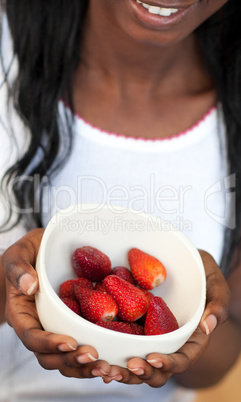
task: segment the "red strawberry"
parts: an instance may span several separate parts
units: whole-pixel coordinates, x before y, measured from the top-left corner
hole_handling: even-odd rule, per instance
[[[61,300],[74,312],[79,315],[81,315],[80,307],[78,302],[74,300],[67,298],[62,298]]]
[[[148,303],[148,308],[150,303],[150,302],[154,297],[154,295],[150,292],[148,290],[144,289],[141,288],[142,291],[145,295],[147,299]],[[147,312],[138,320],[138,322],[139,324],[143,326],[144,326],[146,318]]]
[[[132,275],[132,274],[128,268],[121,266],[117,266],[112,269],[112,274],[116,275],[121,278],[133,284],[133,285],[135,284],[134,279]]]
[[[117,305],[113,299],[109,294],[92,290],[80,287],[76,287],[75,291],[77,299],[78,299],[83,317],[92,322],[103,321],[110,321],[114,319],[118,312],[118,308]]]
[[[144,330],[143,326],[142,326],[137,323],[133,322],[130,322],[128,323],[130,327],[131,327],[134,332],[134,334],[139,335],[144,335]]]
[[[143,327],[135,323],[130,323],[114,321],[109,321],[111,322],[97,322],[96,324],[100,326],[114,331],[121,332],[129,334],[140,335],[144,335],[144,331]]]
[[[157,286],[161,284],[166,278],[166,270],[162,263],[156,258],[136,248],[133,248],[129,251],[128,256],[129,262],[131,269],[132,274],[135,280],[139,286],[145,289],[152,289]]]
[[[72,265],[75,272],[78,277],[84,277],[88,279],[93,282],[98,282],[103,280],[105,276],[111,273],[111,262],[108,256],[103,253],[97,249],[89,246],[84,246],[84,247],[76,249],[72,255]]]
[[[150,301],[154,298],[154,294],[145,289],[143,289],[141,288],[142,291],[146,297],[148,302],[148,307],[150,303]]]
[[[60,298],[67,298],[71,299],[76,300],[75,291],[74,293],[75,287],[76,285],[84,287],[91,289],[93,289],[93,285],[90,281],[85,278],[79,278],[75,279],[72,279],[62,282],[59,287],[59,293],[58,293]]]
[[[104,283],[102,282],[97,282],[95,285],[95,290],[105,293],[107,293],[107,291]]]
[[[147,298],[141,290],[130,283],[115,275],[109,275],[104,279],[104,283],[106,287],[107,291],[113,298],[117,302],[119,312],[118,313],[119,318],[124,321],[135,321],[145,314],[147,310],[148,305]]]
[[[163,334],[174,331],[179,328],[178,322],[173,314],[167,305],[161,297],[154,297],[151,301],[147,313],[144,330],[146,335],[158,335]]]

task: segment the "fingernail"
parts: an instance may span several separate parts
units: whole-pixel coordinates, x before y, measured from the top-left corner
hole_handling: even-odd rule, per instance
[[[116,376],[110,377],[111,379],[117,381],[121,381],[123,379],[122,375],[118,374]]]
[[[211,315],[207,316],[203,324],[204,324],[206,335],[208,335],[216,328],[217,324],[217,319],[213,314],[209,314]]]
[[[163,367],[163,363],[159,360],[152,359],[148,360],[147,361],[147,362],[156,368],[160,368]]]
[[[102,377],[106,375],[107,375],[109,374],[102,369],[100,368],[94,368],[91,372],[92,375],[96,377]]]
[[[20,288],[25,294],[30,295],[32,294],[34,289],[36,288],[37,284],[37,280],[34,279],[33,276],[28,273],[26,273],[22,275],[19,280],[19,286]]]
[[[88,353],[84,353],[86,354],[82,354],[76,357],[76,359],[78,362],[78,363],[82,364],[96,361],[97,359],[90,354]]]
[[[59,345],[58,346],[59,351],[63,352],[67,352],[76,350],[77,348],[68,343],[64,343]]]
[[[105,384],[108,384],[112,382],[112,378],[107,376],[103,376],[102,379]]]
[[[137,375],[143,375],[144,373],[144,369],[142,368],[137,368],[133,369],[129,368],[130,371]]]

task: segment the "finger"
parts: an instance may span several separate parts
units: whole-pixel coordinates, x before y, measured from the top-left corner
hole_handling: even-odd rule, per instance
[[[42,353],[52,353],[67,352],[72,351],[77,349],[78,345],[75,339],[68,336],[55,334],[50,332],[44,331],[37,326],[28,327],[28,329],[24,334],[24,329],[17,334],[22,341],[26,348],[33,352]]]
[[[145,360],[138,358],[134,358],[130,360],[129,360],[127,364],[128,369],[133,373],[145,380],[149,379],[151,376],[153,371],[153,367],[148,364]]]
[[[109,371],[108,376],[104,376],[103,379],[103,380],[106,384],[109,383],[114,380],[122,383],[129,384],[139,384],[143,383],[143,380],[142,380],[137,376],[129,371],[128,369],[121,367],[112,365],[111,368],[110,373]]]
[[[154,367],[161,369],[161,371],[165,371],[174,374],[181,373],[188,369],[199,357],[204,349],[206,348],[209,342],[209,338],[204,334],[199,327],[195,332],[183,346],[175,353],[169,354],[167,355],[155,353],[149,354],[147,357],[147,362]]]
[[[74,356],[75,352],[70,353],[58,354],[47,354],[35,353],[37,359],[39,363],[44,369],[51,370],[59,370],[61,374],[67,377],[84,378],[92,378],[97,377],[97,371],[99,377],[108,374],[109,366],[107,362],[101,361],[92,362],[84,364],[79,364],[76,359],[76,356]]]
[[[123,373],[128,370],[125,370],[127,369],[121,367],[112,365],[111,367],[110,365],[110,370],[108,374],[108,376],[104,376],[103,379],[106,384],[109,383],[114,380],[117,381],[123,381]],[[126,373],[127,375],[130,373]]]
[[[76,352],[79,353],[78,351],[74,352],[53,354],[47,354],[35,353],[36,356],[39,362],[42,367],[48,370],[56,370],[54,369],[63,370],[74,369],[81,370],[83,375],[88,378],[100,376],[101,377],[108,374],[110,370],[110,366],[107,362],[100,360],[92,361],[82,364],[78,363]]]
[[[162,365],[162,367],[158,369],[164,372],[170,372],[173,374],[179,373],[185,371],[189,366],[191,362],[191,360],[186,352],[180,350],[180,351],[174,354],[165,355],[153,354],[149,355],[147,359],[148,363],[154,367],[157,366],[158,368],[160,361]]]
[[[13,245],[6,250],[2,257],[2,264],[7,278],[14,287],[24,294],[29,295],[35,293],[38,287],[38,279],[37,274],[34,268],[39,247],[42,237],[44,229],[34,229],[28,233],[22,238]]]
[[[87,345],[78,347],[75,353],[72,353],[72,354],[78,365],[94,362],[99,358],[97,351],[92,346]],[[110,367],[107,368],[110,369]]]
[[[146,361],[139,358],[134,358],[130,360],[129,360],[127,364],[129,370],[133,373],[137,375],[139,379],[140,379],[147,384],[152,387],[161,387],[165,384],[172,374],[159,368],[156,368],[151,365]]]
[[[132,384],[138,384],[145,383],[152,387],[160,387],[164,385],[170,377],[172,373],[163,372],[150,366],[148,363],[138,358],[133,358],[128,363],[128,369],[116,366],[111,366],[111,370],[108,375],[103,377],[104,382],[107,383],[111,382],[113,380],[123,383],[131,385]],[[140,372],[144,374],[135,374],[141,367],[144,372]],[[132,372],[129,368],[135,369]]]
[[[230,292],[226,281],[221,271],[212,256],[203,250],[199,250],[200,254],[203,261],[206,273],[207,290],[206,299],[206,307],[200,323],[202,331],[207,335],[211,333],[217,326],[226,321],[228,314],[228,308],[230,300]]]
[[[163,371],[163,372],[159,369],[161,368],[156,368],[151,365],[145,360],[138,358],[134,358],[130,360],[129,360],[127,364],[128,369],[133,373],[135,374],[146,383],[151,386],[154,387],[160,387],[164,385],[167,380],[167,373]]]
[[[63,335],[59,335],[44,331],[39,321],[37,312],[36,310],[34,296],[19,295],[18,291],[10,285],[8,290],[9,292],[9,301],[6,307],[6,317],[9,325],[13,327],[17,335],[28,349],[35,352],[44,353],[56,352],[60,350],[65,351],[75,350],[78,346],[76,340],[71,337]]]

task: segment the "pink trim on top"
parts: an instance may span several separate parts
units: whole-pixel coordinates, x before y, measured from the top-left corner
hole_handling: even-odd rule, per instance
[[[84,119],[77,113],[73,114],[79,120],[83,122],[90,127],[101,132],[101,133],[126,139],[131,139],[145,141],[159,141],[172,140],[178,138],[187,134],[192,131],[196,128],[203,122],[205,121],[208,116],[212,114],[213,111],[217,109],[217,106],[213,106],[203,115],[204,116],[189,128],[177,134],[175,134],[169,137],[155,138],[135,137],[125,135],[103,130],[98,127],[93,125]],[[69,106],[62,100],[61,100],[68,109],[70,110]]]

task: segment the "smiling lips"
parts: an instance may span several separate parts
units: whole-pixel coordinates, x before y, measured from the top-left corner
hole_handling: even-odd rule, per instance
[[[180,10],[176,8],[166,8],[155,6],[150,5],[139,0],[136,0],[136,2],[143,6],[146,10],[147,9],[150,14],[160,15],[161,16],[168,17],[172,14],[176,13]]]

